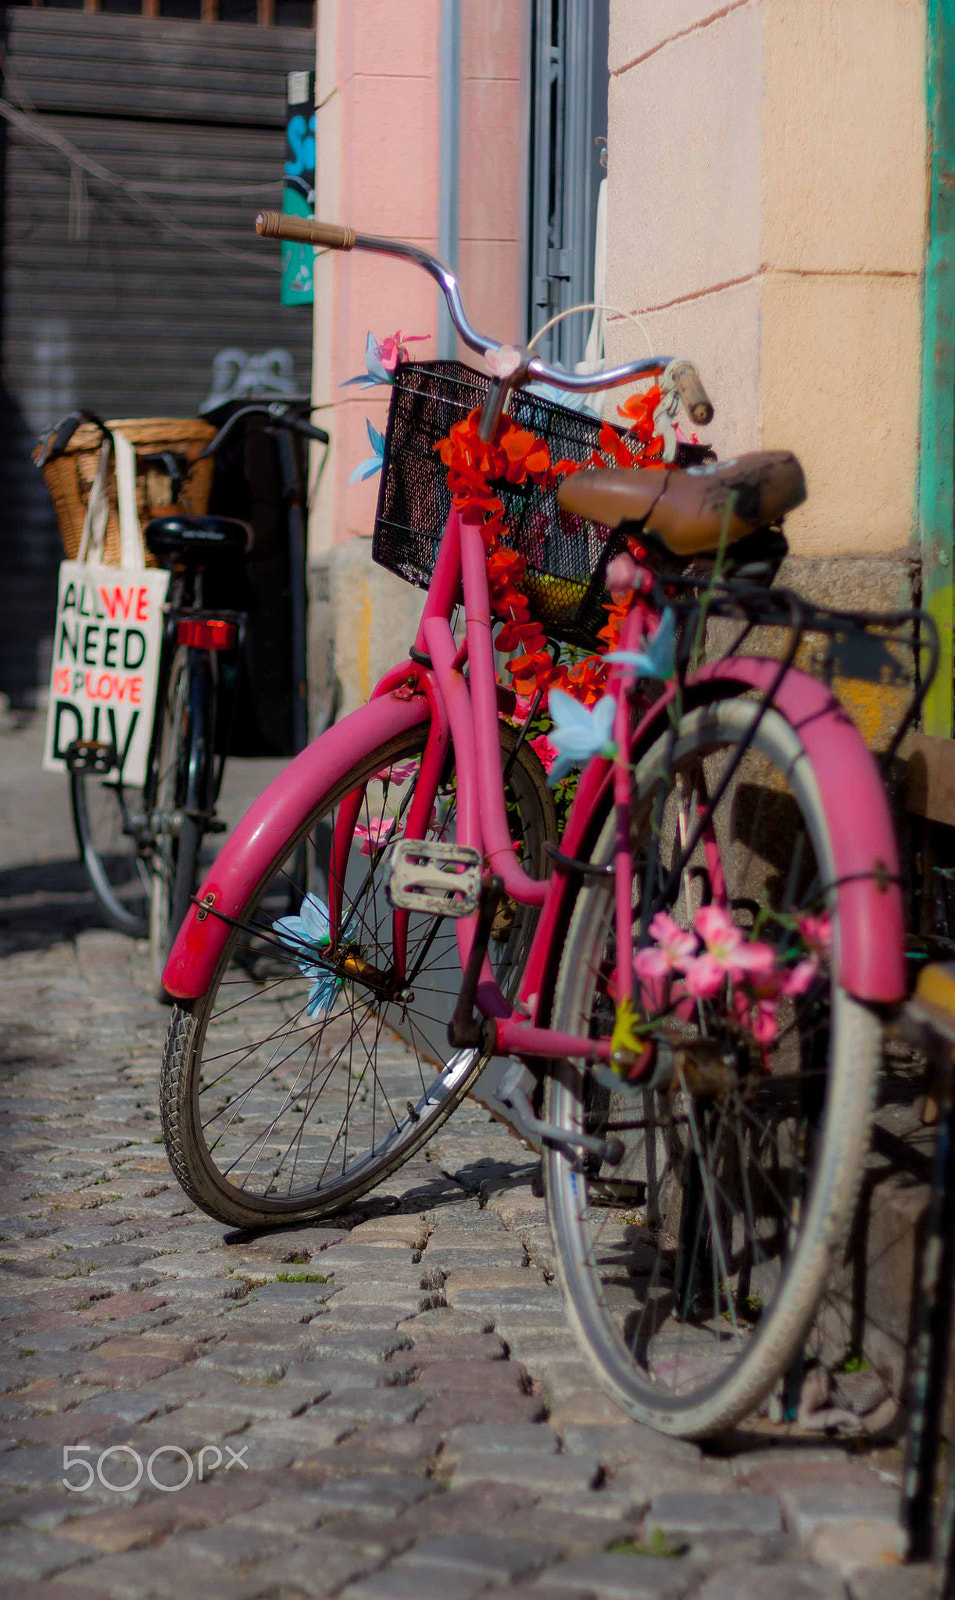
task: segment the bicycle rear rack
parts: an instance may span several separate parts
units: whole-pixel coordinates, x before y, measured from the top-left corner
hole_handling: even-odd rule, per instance
[[[818,676],[831,688],[840,676],[896,685],[904,681],[897,651],[910,651],[913,658],[912,697],[884,751],[873,752],[882,773],[887,773],[908,730],[914,725],[939,663],[938,628],[929,613],[916,608],[885,612],[840,610],[810,602],[786,587],[770,587],[738,577],[717,578],[708,588],[701,576],[667,575],[654,583],[654,600],[660,609],[667,606],[685,619],[677,652],[677,673],[681,681],[685,678],[700,628],[700,617],[741,621],[742,629],[720,658],[739,655],[757,628],[787,629],[789,643],[779,657],[783,672],[796,663],[797,650],[806,633],[821,635],[827,641]],[[763,698],[767,706],[772,697],[771,692]]]

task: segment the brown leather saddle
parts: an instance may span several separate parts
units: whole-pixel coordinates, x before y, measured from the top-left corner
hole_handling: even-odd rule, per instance
[[[724,536],[730,545],[774,524],[806,499],[806,486],[801,466],[792,452],[753,452],[724,462],[671,470],[587,470],[565,478],[557,493],[561,509],[615,529],[625,522],[640,523],[644,532],[655,536],[672,555],[684,559],[717,551]]]

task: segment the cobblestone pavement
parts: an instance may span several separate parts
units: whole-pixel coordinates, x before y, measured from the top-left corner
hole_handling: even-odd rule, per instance
[[[343,1600],[456,1600],[489,1591],[499,1600],[904,1600],[927,1600],[928,1572],[897,1564],[898,1453],[742,1435],[720,1454],[662,1438],[624,1418],[597,1390],[564,1324],[529,1155],[480,1109],[466,1104],[420,1157],[333,1224],[251,1236],[228,1231],[194,1210],[172,1180],[160,1139],[155,1095],[166,1014],[149,999],[145,950],[100,927],[71,852],[63,780],[40,776],[38,727],[0,733],[0,1093],[5,1134],[0,1182],[1,1274],[0,1499],[2,1591],[21,1600],[132,1600],[147,1596],[260,1597],[341,1596]]]

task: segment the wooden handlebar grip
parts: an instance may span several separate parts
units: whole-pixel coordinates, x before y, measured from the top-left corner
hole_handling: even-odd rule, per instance
[[[695,367],[688,361],[674,365],[672,374],[674,386],[688,414],[694,422],[700,425],[706,425],[713,419],[714,408],[707,394]]]
[[[295,216],[279,212],[263,211],[257,216],[255,226],[257,234],[265,238],[275,238],[339,250],[349,250],[354,247],[356,235],[354,230],[345,226],[326,223],[314,219]]]

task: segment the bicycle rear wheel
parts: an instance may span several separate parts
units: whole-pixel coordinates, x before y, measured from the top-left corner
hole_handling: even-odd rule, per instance
[[[71,773],[70,794],[75,835],[91,887],[107,919],[119,932],[142,939],[148,933],[150,879],[149,861],[140,844],[145,819],[142,789],[128,786],[114,776],[100,776],[90,773]]]
[[[547,1087],[547,1117],[568,1131],[617,1136],[626,1153],[616,1167],[545,1150],[544,1175],[554,1245],[569,1318],[605,1391],[636,1418],[666,1432],[699,1438],[729,1427],[755,1408],[801,1352],[830,1363],[850,1347],[848,1304],[825,1290],[861,1183],[880,1044],[879,1020],[840,988],[838,921],[833,897],[820,896],[820,885],[834,880],[831,844],[811,767],[795,732],[779,715],[742,700],[708,706],[683,717],[673,740],[663,736],[636,766],[631,824],[636,947],[643,893],[667,915],[670,949],[688,954],[701,905],[720,908],[746,941],[770,946],[791,992],[764,977],[773,999],[724,974],[715,992],[673,1004],[679,968],[669,973],[669,995],[637,980],[641,1018],[655,1042],[658,1088],[628,1088],[563,1062]],[[554,1026],[604,1037],[614,1028],[615,945],[612,876],[579,893],[561,963]],[[592,860],[606,866],[614,860],[614,820],[611,815],[596,840]],[[724,795],[711,804],[728,762],[751,733],[753,739]],[[673,873],[704,814],[712,820],[682,869]],[[668,876],[677,878],[665,898],[660,891]]]
[[[189,649],[179,648],[173,659],[163,700],[156,713],[161,719],[158,743],[155,805],[151,821],[153,839],[149,920],[150,957],[154,992],[161,1002],[169,1000],[160,978],[171,946],[187,912],[198,881],[199,856],[204,830],[202,821],[211,807],[212,763],[211,739],[214,722],[214,656],[197,653],[198,661],[191,663]]]
[[[319,1217],[343,1208],[401,1165],[426,1141],[460,1101],[483,1065],[478,1050],[449,1048],[446,1031],[461,982],[454,925],[449,919],[412,914],[409,923],[407,981],[399,986],[393,976],[392,913],[384,889],[392,838],[399,835],[418,777],[426,730],[419,726],[362,755],[347,778],[318,801],[303,828],[283,845],[232,930],[208,992],[189,1008],[177,1007],[169,1029],[161,1081],[162,1125],[173,1170],[193,1201],[218,1219],[246,1228]],[[509,816],[521,860],[532,873],[545,872],[544,844],[556,831],[552,801],[538,757],[523,745],[508,779]],[[342,800],[357,789],[363,798],[344,879],[343,937],[333,959],[323,954],[322,931],[333,825]],[[505,904],[493,931],[489,955],[505,993],[515,991],[537,912]],[[440,790],[432,821],[433,836],[453,837],[456,788],[453,774]],[[511,753],[517,734],[502,723],[502,755]]]

